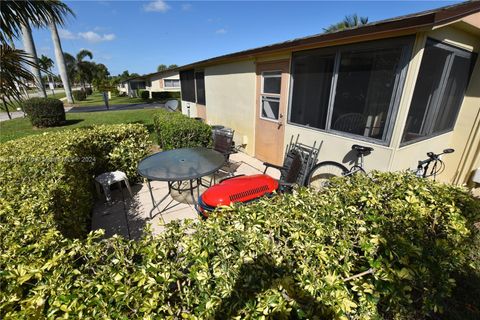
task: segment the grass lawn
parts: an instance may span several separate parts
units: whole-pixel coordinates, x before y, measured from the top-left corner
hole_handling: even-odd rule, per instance
[[[98,92],[94,92],[92,95],[88,96],[86,100],[82,101],[75,101],[74,105],[83,106],[99,106],[97,105],[103,106],[104,102],[102,93]],[[120,97],[116,97],[112,95],[112,97],[109,101],[109,104],[112,105],[127,104],[146,103],[146,101],[140,98]]]
[[[133,123],[141,123],[145,125],[150,133],[151,142],[156,142],[153,130],[153,115],[158,111],[154,109],[142,109],[138,110],[112,111],[100,112],[78,113],[66,113],[67,124],[63,126],[48,128],[43,128],[39,129],[33,128],[28,118],[21,118],[0,122],[0,143],[30,135],[39,134],[46,132],[56,131],[81,127],[85,127],[97,124],[110,124]]]

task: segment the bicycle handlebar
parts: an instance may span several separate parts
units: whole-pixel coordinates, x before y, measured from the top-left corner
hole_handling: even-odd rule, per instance
[[[450,148],[447,149],[444,149],[442,153],[436,154],[432,152],[427,152],[427,155],[429,158],[425,160],[419,161],[418,164],[419,167],[424,165],[433,161],[440,160],[440,156],[444,154],[454,153],[454,149]]]

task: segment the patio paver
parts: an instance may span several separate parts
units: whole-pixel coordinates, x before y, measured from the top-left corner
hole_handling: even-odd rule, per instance
[[[146,183],[140,183],[132,186],[133,197],[131,198],[125,188],[122,193],[119,189],[112,190],[112,203],[108,205],[103,197],[97,200],[93,210],[92,221],[92,230],[105,229],[105,237],[110,237],[116,234],[135,239],[141,237],[145,225],[149,223],[151,224],[153,234],[158,234],[164,230],[164,224],[161,217],[158,213],[150,221],[149,214],[152,204]],[[176,220],[192,219],[196,221],[201,221],[195,209],[189,192],[184,192],[180,193],[173,191],[171,197],[176,201],[171,204],[179,203],[174,207],[162,213],[163,218],[166,223]],[[264,169],[263,162],[240,152],[239,153],[231,155],[230,160],[231,164],[230,168],[237,175],[249,175],[262,173]],[[153,193],[156,200],[161,199],[168,191],[167,182],[152,181]],[[279,178],[279,174],[278,170],[269,169],[268,174],[275,178]],[[218,173],[216,176],[217,182],[226,173]],[[205,187],[201,187],[200,193],[204,191]],[[209,176],[204,179],[210,179]]]

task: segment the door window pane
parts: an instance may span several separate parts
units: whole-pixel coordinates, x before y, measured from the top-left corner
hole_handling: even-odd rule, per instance
[[[383,140],[386,126],[386,120],[389,113],[398,72],[402,54],[402,47],[395,48],[384,48],[360,52],[342,52],[341,55],[334,104],[332,114],[331,129]]]
[[[275,120],[278,120],[279,112],[280,98],[278,97],[270,97],[262,96],[262,100],[261,104],[262,108],[261,111],[263,119],[264,118]]]
[[[335,54],[324,55],[319,50],[294,54],[292,67],[293,87],[291,101],[290,122],[313,127],[320,129],[325,129],[330,92],[332,82]]]
[[[459,111],[467,84],[470,72],[471,58],[470,54],[432,40],[428,40],[424,52],[411,103],[402,139],[402,142],[407,142],[424,138],[453,129],[458,111]]]
[[[263,75],[263,92],[261,93],[272,94],[280,94],[281,86],[281,72],[279,71],[274,71],[272,72],[265,72],[261,75]]]

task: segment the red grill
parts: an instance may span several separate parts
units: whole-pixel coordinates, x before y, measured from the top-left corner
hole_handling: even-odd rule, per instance
[[[278,181],[267,175],[261,174],[248,176],[241,176],[227,179],[218,184],[211,187],[204,192],[201,196],[199,203],[201,213],[206,217],[207,215],[206,211],[210,211],[219,206],[226,206],[236,202],[248,202],[269,194],[278,189]]]

